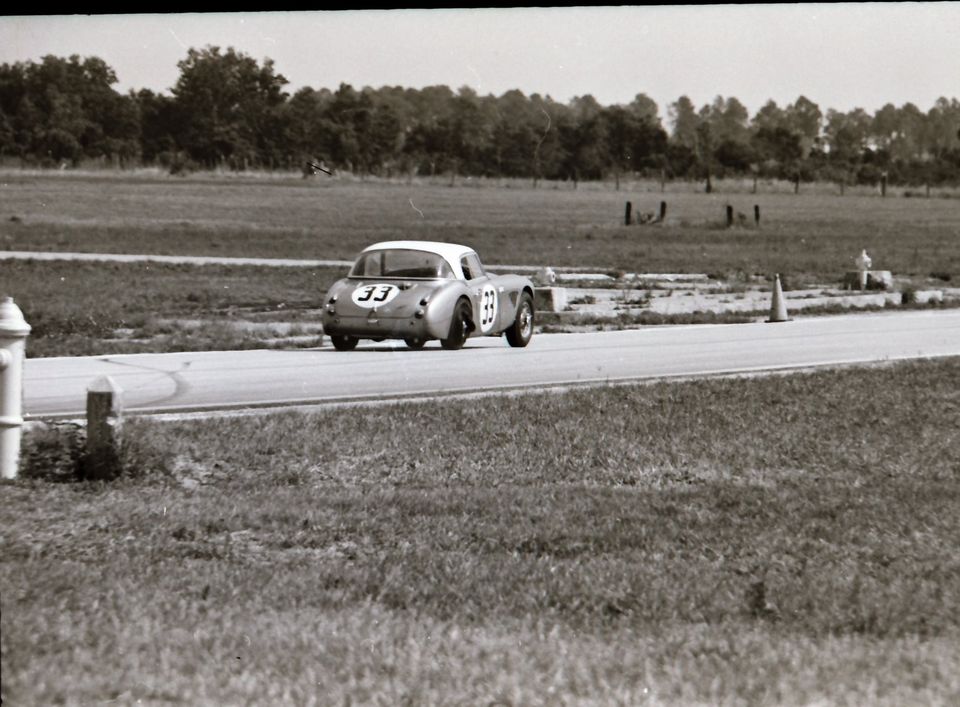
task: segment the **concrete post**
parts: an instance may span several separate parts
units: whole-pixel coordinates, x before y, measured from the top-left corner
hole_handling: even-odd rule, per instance
[[[25,344],[31,328],[25,320],[21,311],[11,297],[3,297],[0,301],[0,477],[7,479],[17,478],[23,421],[22,414],[23,388],[23,363],[25,356]]]
[[[103,376],[92,383],[88,389],[87,402],[87,438],[83,472],[84,478],[96,480],[108,480],[118,477],[121,471],[120,448],[120,436],[122,429],[122,390],[110,376]]]
[[[863,291],[867,289],[870,268],[872,264],[872,260],[864,249],[861,253],[855,260],[856,267],[859,274],[859,289]]]

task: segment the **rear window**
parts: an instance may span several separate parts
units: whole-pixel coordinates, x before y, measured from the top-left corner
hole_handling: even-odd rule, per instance
[[[432,279],[441,278],[445,279],[453,277],[453,272],[446,260],[439,255],[424,251],[405,249],[389,249],[366,252],[362,254],[355,263],[350,273],[350,277],[372,278],[427,278]]]

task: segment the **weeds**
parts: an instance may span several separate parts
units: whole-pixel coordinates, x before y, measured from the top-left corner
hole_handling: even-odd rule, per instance
[[[960,358],[774,377],[644,385],[466,401],[161,423],[129,420],[139,445],[124,448],[128,474],[115,484],[52,484],[32,478],[6,484],[1,516],[4,698],[17,702],[129,699],[231,703],[268,694],[271,702],[360,701],[402,693],[432,702],[537,701],[541,688],[562,702],[585,696],[599,703],[642,700],[644,688],[669,703],[773,701],[786,694],[805,702],[942,703],[957,691],[960,565],[955,555],[960,469],[957,441],[960,396],[946,382],[960,377]]]

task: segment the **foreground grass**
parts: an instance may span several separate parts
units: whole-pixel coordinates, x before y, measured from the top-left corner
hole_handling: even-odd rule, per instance
[[[237,325],[241,322],[287,322],[317,325],[324,293],[343,272],[335,268],[266,267],[205,265],[201,266],[148,263],[115,263],[13,260],[1,263],[0,291],[14,297],[33,328],[28,344],[29,357],[199,350],[227,350],[264,347],[270,328],[259,330]],[[202,319],[202,327],[192,323]]]
[[[948,704],[960,700],[960,443],[960,358],[769,378],[620,387],[590,391],[175,423],[127,422],[128,478],[109,486],[26,479],[5,485],[0,510],[3,696],[13,704],[67,702],[366,704]],[[26,473],[42,476],[45,468],[34,463]]]
[[[511,188],[473,188],[466,182],[455,188],[426,183],[395,183],[289,179],[210,179],[78,177],[7,172],[0,174],[0,249],[350,259],[368,244],[387,239],[425,239],[469,243],[491,264],[540,264],[554,266],[587,266],[629,272],[783,273],[795,280],[837,281],[864,247],[874,257],[874,267],[901,275],[960,274],[960,199],[879,197],[814,193],[812,187],[799,195],[776,193],[749,194],[692,192],[688,184],[671,185],[665,194],[645,192],[651,185],[625,185],[620,192],[607,185],[547,185],[539,189],[513,184]],[[657,211],[660,199],[668,201],[668,227],[623,226],[624,201],[631,200],[638,211]],[[724,229],[726,203],[749,216],[747,227]],[[753,205],[762,209],[762,228],[752,227]]]

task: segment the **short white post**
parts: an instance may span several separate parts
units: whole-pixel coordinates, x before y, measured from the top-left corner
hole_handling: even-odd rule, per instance
[[[862,291],[867,290],[869,271],[873,261],[864,249],[861,253],[855,260],[859,275],[859,286]]]
[[[120,449],[120,437],[122,430],[122,392],[120,388],[110,376],[101,376],[88,387],[87,402],[87,430],[86,453],[83,465],[83,475],[85,479],[100,480],[108,480],[117,477],[121,472]]]
[[[11,297],[3,297],[0,301],[0,477],[7,479],[17,478],[23,421],[22,414],[23,390],[23,367],[26,339],[31,329],[25,320],[21,311]]]

